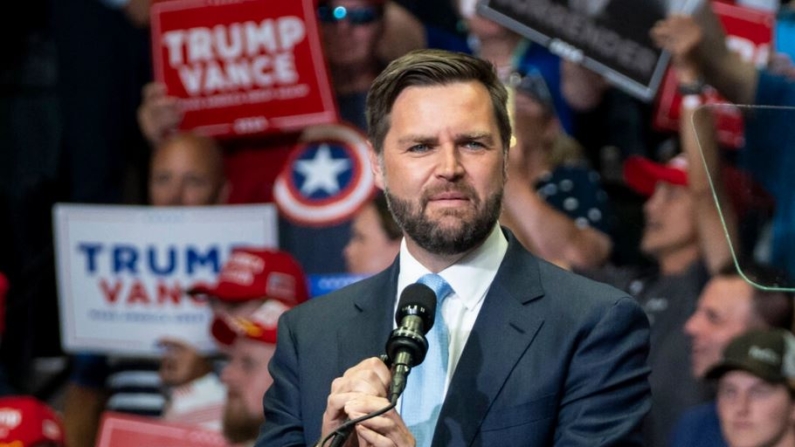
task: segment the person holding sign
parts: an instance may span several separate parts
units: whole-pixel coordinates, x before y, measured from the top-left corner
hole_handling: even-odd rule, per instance
[[[351,124],[363,131],[366,127],[364,116],[365,97],[369,85],[384,65],[378,50],[388,26],[386,21],[390,3],[383,0],[329,0],[319,2],[316,11],[323,39],[324,53],[329,66],[340,116],[345,123]],[[298,134],[285,134],[266,137],[224,140],[224,163],[230,179],[229,203],[275,202],[273,191],[278,175],[296,165],[288,165],[301,142]],[[345,214],[340,212],[325,222],[297,222],[282,215],[280,222],[280,246],[297,257],[308,273],[340,273],[344,264],[343,250],[350,231],[351,213]],[[309,177],[306,173],[289,172],[293,176],[311,184],[306,188],[300,185],[289,190],[295,191],[292,204],[344,203],[349,196],[348,192],[364,182],[363,176],[349,175],[357,169],[341,169],[331,172],[334,166],[350,165],[359,161],[351,158],[320,157],[316,155],[307,161],[308,165],[317,167],[312,173],[320,173],[316,178],[330,179],[319,187],[305,179]],[[140,127],[151,144],[156,147],[177,130],[182,118],[178,99],[169,95],[164,85],[153,83],[144,88],[144,99],[138,114]],[[318,248],[318,239],[323,239],[323,246]]]
[[[158,416],[162,413],[165,402],[158,373],[161,364],[158,360],[81,354],[73,358],[72,375],[66,389],[64,423],[67,429],[68,444],[73,447],[93,447],[101,413],[106,409],[135,414]],[[153,155],[150,164],[149,187],[150,202],[152,206],[195,206],[220,204],[224,199],[227,187],[221,160],[220,149],[211,139],[187,133],[171,135]],[[169,378],[171,384],[183,384],[202,375],[210,368],[204,359],[196,358],[196,368],[193,373]]]
[[[413,52],[391,63],[374,82],[368,97],[367,115],[372,145],[371,167],[404,234],[398,259],[386,271],[286,312],[280,320],[277,347],[269,367],[274,381],[264,398],[265,420],[257,447],[313,445],[334,434],[345,421],[385,410],[355,424],[350,445],[445,446],[482,445],[546,446],[553,445],[640,445],[639,423],[651,405],[647,377],[648,321],[632,298],[610,287],[580,277],[532,256],[499,222],[511,128],[506,107],[507,93],[490,63],[460,53],[426,50]],[[394,374],[379,357],[392,329],[397,298],[405,290],[429,293],[439,312],[425,362],[414,368],[396,409],[386,397]]]
[[[791,125],[795,103],[795,68],[788,64],[774,68],[758,69],[727,47],[725,32],[717,17],[707,3],[691,16],[675,14],[658,23],[651,32],[658,46],[668,51],[679,61],[678,68],[679,73],[686,71],[691,78],[679,87],[698,96],[707,84],[716,87],[717,91],[735,104],[782,107],[771,113],[769,107],[760,109],[755,114],[747,114],[745,124],[745,146],[740,153],[740,166],[748,171],[776,200],[776,210],[772,220],[772,236],[770,262],[784,268],[790,276],[795,276],[795,237],[792,231],[795,203],[792,199],[794,177],[791,173],[795,164],[792,151],[783,149],[792,147],[795,142],[795,128]],[[714,159],[716,154],[706,154]]]
[[[197,206],[225,203],[229,193],[229,186],[225,176],[221,149],[213,139],[188,132],[175,135],[164,142],[152,156],[149,183],[149,196],[151,206]]]

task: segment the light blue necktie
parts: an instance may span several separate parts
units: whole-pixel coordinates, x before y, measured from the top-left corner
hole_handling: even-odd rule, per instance
[[[449,339],[448,330],[441,312],[443,299],[453,293],[453,289],[441,276],[434,274],[426,274],[416,282],[429,286],[437,295],[437,302],[434,325],[426,335],[429,347],[424,362],[413,368],[408,378],[406,389],[402,399],[401,416],[409,429],[415,437],[417,447],[429,447],[431,443],[444,398],[444,391],[446,382],[448,363],[448,351]]]

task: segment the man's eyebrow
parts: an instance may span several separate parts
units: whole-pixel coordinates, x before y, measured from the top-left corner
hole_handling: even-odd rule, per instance
[[[431,136],[416,134],[414,135],[407,135],[402,137],[398,139],[398,144],[402,145],[414,143],[431,144],[431,145],[435,144],[438,140],[438,138],[434,136]]]
[[[494,135],[490,132],[474,132],[472,133],[465,133],[457,134],[454,138],[456,143],[461,144],[459,143],[470,141],[483,141],[490,144],[495,141]],[[406,144],[415,143],[428,144],[433,145],[437,144],[438,140],[437,136],[431,136],[416,134],[414,135],[407,135],[398,139],[398,143],[402,145]]]
[[[486,143],[491,144],[495,141],[493,133],[488,132],[475,132],[471,133],[465,133],[456,135],[455,140],[458,143],[470,141],[482,141]]]

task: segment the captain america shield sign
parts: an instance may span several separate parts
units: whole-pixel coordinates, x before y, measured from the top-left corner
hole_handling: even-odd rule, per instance
[[[298,224],[312,226],[328,226],[337,224],[350,219],[355,212],[371,198],[375,190],[374,178],[368,162],[368,146],[365,137],[357,130],[344,125],[324,125],[308,128],[276,181],[274,195],[278,207],[283,216]]]

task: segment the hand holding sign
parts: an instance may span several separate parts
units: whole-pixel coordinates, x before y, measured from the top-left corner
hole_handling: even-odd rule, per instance
[[[153,62],[156,80],[166,86],[168,94],[175,97],[184,116],[179,123],[180,128],[216,137],[276,133],[298,131],[309,125],[337,122],[337,113],[322,54],[313,1],[267,2],[248,0],[226,0],[222,2],[207,0],[186,0],[178,2],[166,2],[155,4],[152,9],[152,30]],[[156,118],[141,125],[151,140],[157,141],[160,136]],[[162,104],[168,96],[155,97]],[[173,126],[173,120],[166,124]]]
[[[144,86],[143,91],[143,100],[138,109],[138,122],[142,132],[148,141],[155,147],[159,146],[169,135],[176,133],[179,125],[182,120],[183,115],[178,103],[178,98],[167,95],[166,86],[160,83],[153,82]]]
[[[672,63],[675,68],[680,82],[693,82],[697,76],[698,70],[695,51],[699,43],[703,38],[703,32],[701,26],[697,24],[692,16],[675,14],[659,22],[652,28],[651,35],[656,45],[672,54]]]

